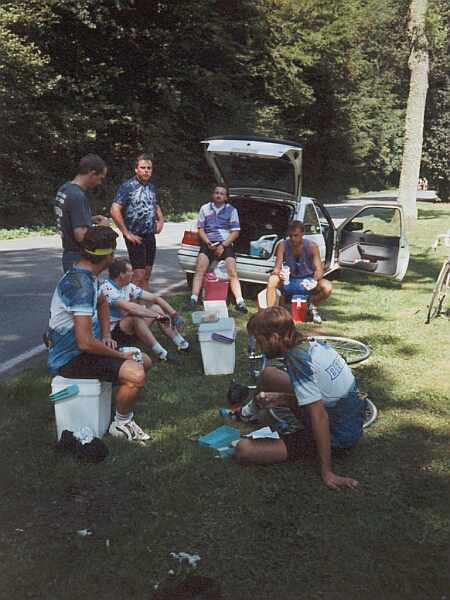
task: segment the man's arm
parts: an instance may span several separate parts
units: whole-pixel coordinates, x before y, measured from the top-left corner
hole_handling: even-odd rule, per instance
[[[109,347],[95,337],[92,331],[92,317],[87,315],[78,316],[74,314],[74,324],[75,338],[78,349],[83,352],[99,355],[123,358],[127,359],[132,357],[132,353],[123,353]]]
[[[281,406],[285,406],[294,409],[298,408],[297,406],[296,395],[282,392],[267,392],[263,391],[258,393],[255,397],[255,403],[258,408],[263,409],[267,409]]]
[[[107,300],[104,296],[100,295],[97,305],[98,315],[99,320],[101,329],[102,341],[109,347],[113,349],[117,349],[117,343],[111,338],[110,327],[110,316],[109,305]]]
[[[164,226],[164,217],[161,209],[158,204],[156,207],[156,224],[155,233],[158,234],[161,232]]]
[[[198,228],[197,231],[199,237],[211,250],[213,247],[208,237],[203,228]]]
[[[88,228],[86,227],[77,227],[73,229],[73,234],[76,241],[80,243],[83,241],[85,235]]]
[[[157,304],[161,308],[164,313],[173,319],[177,316],[177,311],[166,301],[162,297],[147,291],[143,290],[143,292],[140,299],[153,304]]]
[[[109,225],[109,219],[106,217],[102,215],[95,215],[93,216],[92,217],[92,223],[96,225],[107,226]]]
[[[227,247],[231,246],[235,240],[239,237],[240,231],[241,230],[234,230],[229,233],[229,234],[227,238],[222,243],[215,247],[214,248],[214,252],[217,257],[219,257],[224,253],[224,249]]]
[[[85,194],[80,190],[78,194],[73,192],[67,197],[65,204],[65,210],[68,211],[72,228],[73,236],[78,243],[82,243],[87,230],[92,222],[91,214],[88,200]]]
[[[275,267],[273,271],[273,274],[278,275],[280,275],[282,269],[282,265],[284,256],[284,244],[282,239],[277,245],[275,253]]]
[[[118,300],[114,303],[119,309],[123,310],[130,315],[139,317],[148,318],[156,318],[156,319],[161,317],[160,313],[155,312],[143,305],[135,302],[127,301],[122,299]]]
[[[133,244],[138,245],[142,243],[142,237],[131,233],[127,228],[124,221],[122,211],[122,205],[116,202],[113,202],[110,211],[111,216],[124,237],[128,240]]]
[[[314,242],[311,242],[311,257],[314,268],[314,272],[313,276],[316,281],[318,281],[323,278],[323,271],[322,262],[320,257],[320,253],[318,245]]]
[[[309,416],[311,421],[312,430],[319,455],[322,479],[327,486],[333,489],[337,490],[341,487],[348,487],[354,490],[358,485],[358,481],[348,477],[341,477],[333,473],[331,463],[331,449],[329,425],[328,415],[322,401],[320,400],[304,406]]]

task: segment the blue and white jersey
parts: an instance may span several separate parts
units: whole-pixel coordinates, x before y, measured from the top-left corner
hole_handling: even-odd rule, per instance
[[[307,405],[317,401],[322,400],[327,409],[334,407],[340,400],[346,397],[355,385],[355,380],[351,370],[343,358],[330,346],[323,342],[312,340],[300,344],[290,350],[286,355],[286,363],[293,388],[299,406]]]
[[[100,290],[102,295],[107,299],[110,309],[110,316],[111,330],[113,329],[116,323],[127,316],[127,312],[117,306],[117,302],[121,300],[128,301],[135,301],[141,298],[143,294],[143,290],[132,283],[129,284],[123,287],[119,287],[113,280],[107,279],[102,284]]]
[[[137,235],[144,235],[155,232],[156,208],[158,205],[155,187],[152,183],[142,183],[137,177],[133,177],[119,186],[113,201],[119,204],[123,207],[122,212],[125,224],[130,232]]]
[[[219,209],[215,206],[213,202],[209,202],[201,207],[199,213],[196,227],[204,230],[210,242],[221,242],[225,240],[231,231],[240,231],[240,225],[237,209],[228,203]]]
[[[49,335],[51,345],[48,356],[48,366],[51,373],[56,374],[60,368],[81,353],[76,343],[74,325],[74,316],[90,316],[92,320],[92,328],[94,336],[100,340],[100,326],[97,313],[97,304],[99,293],[99,286],[97,278],[89,271],[85,269],[73,267],[66,272],[59,282],[52,297],[50,310]]]

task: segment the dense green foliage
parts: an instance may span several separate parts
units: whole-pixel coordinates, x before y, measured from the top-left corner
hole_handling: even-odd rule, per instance
[[[110,168],[109,183],[95,197],[100,208],[108,203],[114,186],[130,172],[130,160],[138,151],[147,150],[155,155],[157,183],[169,213],[199,205],[197,191],[210,182],[198,142],[206,136],[221,134],[263,134],[292,138],[305,143],[305,191],[317,194],[344,192],[353,184],[363,189],[397,183],[401,156],[404,111],[408,89],[408,41],[405,29],[408,0],[335,0],[177,0],[167,1],[123,0],[5,0],[0,8],[0,104],[3,109],[0,160],[3,184],[0,193],[2,217],[21,216],[42,218],[57,185],[74,174],[74,166],[81,155],[94,150],[105,158]],[[425,172],[432,185],[449,185],[445,128],[448,123],[448,8],[444,0],[433,0],[429,21],[432,56],[429,107],[425,132]]]

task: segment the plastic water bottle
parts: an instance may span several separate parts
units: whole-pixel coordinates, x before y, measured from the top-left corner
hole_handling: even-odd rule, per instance
[[[285,265],[283,264],[281,271],[283,273],[284,277],[283,283],[284,285],[288,285],[290,280],[290,267],[287,265]]]

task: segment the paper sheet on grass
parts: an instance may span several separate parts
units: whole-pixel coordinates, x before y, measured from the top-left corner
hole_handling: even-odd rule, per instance
[[[272,431],[270,427],[268,426],[262,428],[249,433],[245,436],[254,439],[270,438],[273,439],[280,439],[280,437],[277,431]]]

